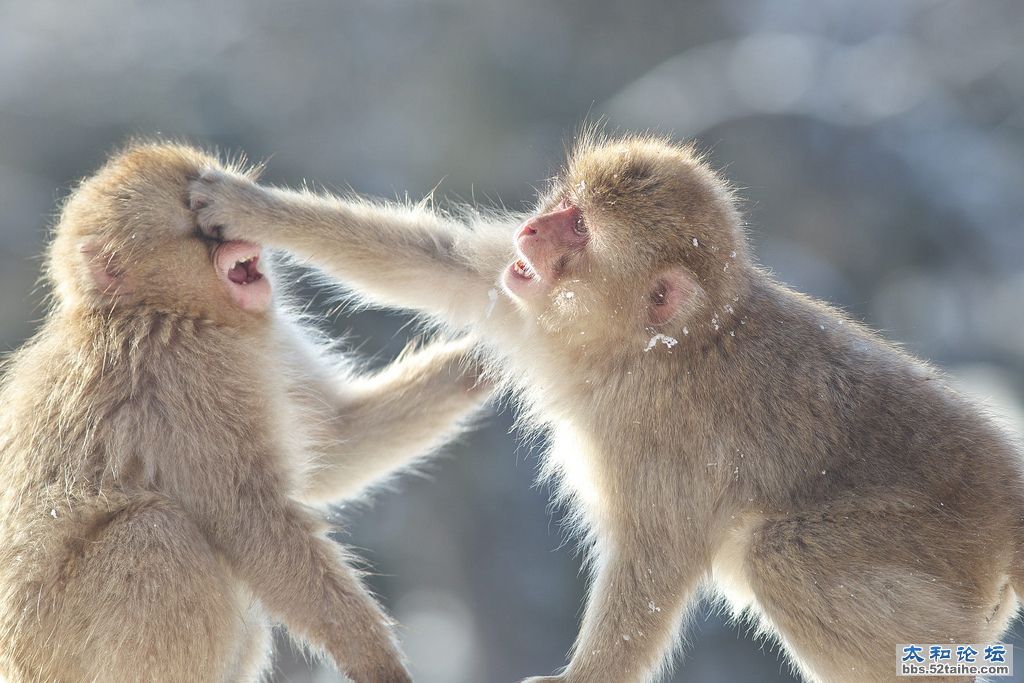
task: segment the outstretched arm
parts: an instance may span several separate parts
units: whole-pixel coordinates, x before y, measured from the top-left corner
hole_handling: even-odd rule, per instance
[[[376,373],[355,377],[334,367],[298,330],[287,330],[293,367],[289,391],[301,406],[313,440],[309,448],[315,460],[302,495],[311,502],[346,498],[443,445],[457,435],[490,393],[490,383],[480,378],[481,369],[470,339],[434,342],[418,349],[411,346],[395,361]]]
[[[374,303],[426,312],[446,323],[460,326],[474,323],[489,313],[495,299],[498,276],[513,257],[512,224],[482,222],[472,226],[441,216],[425,207],[338,198],[261,186],[243,176],[211,169],[190,185],[190,200],[202,229],[226,238],[248,240],[287,251],[318,266],[348,284]]]

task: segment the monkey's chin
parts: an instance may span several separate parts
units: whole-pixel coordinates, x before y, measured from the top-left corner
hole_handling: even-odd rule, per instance
[[[270,307],[272,289],[268,279],[264,278],[259,281],[251,284],[229,286],[229,292],[234,302],[242,309],[253,312],[261,312],[266,310]]]
[[[214,265],[219,277],[225,285],[234,303],[244,310],[255,312],[264,311],[269,307],[271,299],[271,287],[269,279],[259,270],[258,266],[262,247],[253,243],[241,241],[227,241],[218,246],[214,255]]]

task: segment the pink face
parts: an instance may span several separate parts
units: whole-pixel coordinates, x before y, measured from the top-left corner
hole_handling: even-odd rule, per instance
[[[532,299],[547,294],[562,276],[571,259],[583,251],[589,239],[587,228],[583,215],[579,208],[567,201],[563,201],[557,208],[550,212],[538,215],[525,222],[516,235],[515,242],[520,258],[509,265],[503,276],[503,283],[510,293],[523,299]]]

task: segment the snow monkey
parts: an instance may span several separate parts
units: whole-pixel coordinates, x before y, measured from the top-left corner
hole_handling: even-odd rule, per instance
[[[49,252],[48,273],[54,288],[54,305],[38,333],[7,362],[0,400],[0,680],[22,681],[235,681],[260,679],[270,657],[269,621],[283,622],[294,637],[329,655],[350,678],[360,683],[398,683],[410,680],[392,636],[392,625],[332,540],[319,505],[351,494],[450,437],[488,393],[476,385],[471,347],[466,341],[438,342],[410,352],[377,374],[357,374],[277,304],[260,246],[251,242],[214,240],[201,233],[188,206],[187,183],[218,162],[191,148],[162,143],[136,143],[114,158],[69,196]]]
[[[734,609],[779,638],[795,667],[810,681],[859,683],[896,680],[898,643],[984,643],[998,638],[1011,619],[1024,584],[1024,484],[1018,447],[939,374],[835,309],[785,288],[754,263],[732,192],[693,147],[641,136],[612,139],[583,135],[532,216],[457,217],[426,208],[329,197],[259,186],[243,176],[213,169],[191,186],[200,225],[213,232],[284,248],[341,278],[372,302],[416,310],[454,327],[470,326],[485,338],[495,368],[521,399],[528,420],[552,434],[545,466],[585,533],[593,574],[582,626],[564,672],[530,681],[623,683],[652,680],[665,670],[686,613],[704,587],[717,589]]]

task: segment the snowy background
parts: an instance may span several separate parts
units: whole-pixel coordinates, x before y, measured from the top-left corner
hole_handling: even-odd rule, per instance
[[[748,200],[745,207],[760,260],[793,286],[840,305],[950,372],[1022,430],[1024,369],[1024,3],[1008,0],[803,0],[690,2],[415,0],[276,2],[0,1],[0,351],[15,349],[42,316],[36,283],[47,224],[71,182],[94,169],[111,149],[131,134],[180,136],[270,160],[266,179],[295,185],[305,179],[387,197],[424,195],[437,184],[441,195],[520,208],[531,202],[534,185],[555,171],[565,142],[583,118],[606,116],[611,129],[649,129],[701,140]],[[377,572],[372,584],[403,625],[402,639],[421,683],[502,683],[559,668],[574,636],[583,588],[573,550],[561,543],[558,510],[548,510],[546,492],[532,487],[537,455],[509,435],[510,415],[499,414],[457,446],[423,478],[407,478],[396,492],[378,495],[372,505],[342,511],[351,529],[346,536]],[[697,619],[686,664],[671,680],[703,683],[790,680],[773,647],[753,642],[709,611]],[[398,352],[408,331],[401,315],[340,313],[324,319],[378,364]],[[277,660],[275,681],[335,681],[335,676],[283,648]]]

